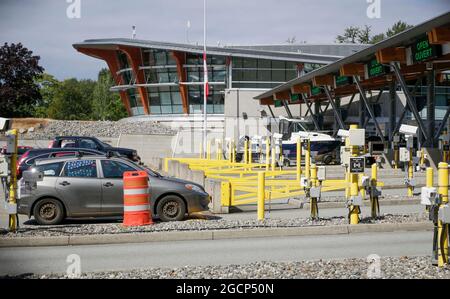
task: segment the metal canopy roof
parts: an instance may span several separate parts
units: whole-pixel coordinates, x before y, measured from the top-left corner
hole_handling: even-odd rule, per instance
[[[294,53],[285,51],[274,51],[251,49],[247,49],[232,47],[208,47],[207,50],[208,54],[213,55],[254,58],[300,62],[323,64],[329,64],[343,57],[341,56],[298,53]],[[174,51],[186,52],[199,54],[203,54],[203,46],[164,42],[160,42],[141,40],[122,38],[116,38],[112,39],[96,39],[88,40],[73,45],[74,49],[85,48],[115,49],[119,46],[128,46],[152,49],[160,49]]]
[[[385,48],[396,47],[409,46],[417,37],[430,31],[434,28],[449,24],[450,24],[450,12],[446,12],[446,13],[409,29],[392,37],[382,41],[370,47],[344,58],[315,70],[305,75],[285,83],[255,97],[253,98],[258,100],[271,97],[276,93],[289,90],[293,85],[304,83],[311,82],[314,77],[336,73],[338,73],[342,66],[352,63],[365,63],[375,56],[376,52]]]

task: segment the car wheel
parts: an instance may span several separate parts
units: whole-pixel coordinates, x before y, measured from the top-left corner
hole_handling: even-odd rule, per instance
[[[62,204],[57,200],[50,198],[46,198],[48,199],[43,199],[38,202],[35,206],[33,210],[33,215],[38,224],[43,225],[55,225],[61,223],[64,218],[64,208]]]
[[[325,165],[329,165],[331,164],[333,159],[331,155],[327,155],[323,160],[323,162]]]
[[[163,198],[158,202],[157,207],[157,213],[160,218],[163,222],[180,221],[184,219],[186,212],[186,206],[183,200],[176,196],[171,195]]]

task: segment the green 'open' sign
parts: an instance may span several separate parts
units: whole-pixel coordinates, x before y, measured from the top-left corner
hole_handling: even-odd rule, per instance
[[[429,36],[425,35],[424,36],[417,40],[416,41],[411,47],[412,58],[413,62],[417,63],[418,62],[422,62],[430,59],[435,58],[440,55],[441,49],[440,45],[431,45],[429,42],[428,37]]]

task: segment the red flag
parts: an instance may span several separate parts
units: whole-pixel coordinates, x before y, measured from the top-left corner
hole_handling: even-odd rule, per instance
[[[206,52],[203,53],[204,71],[204,92],[207,98],[209,95],[209,89],[208,74],[207,63],[207,59]]]

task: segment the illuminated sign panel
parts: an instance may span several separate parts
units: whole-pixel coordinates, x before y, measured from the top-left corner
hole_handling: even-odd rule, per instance
[[[335,87],[343,86],[351,84],[353,84],[353,79],[352,77],[344,76],[335,76]]]
[[[439,45],[432,45],[429,43],[427,35],[425,35],[419,39],[412,45],[411,46],[412,60],[416,63],[421,62],[435,58],[441,55],[441,46]]]
[[[311,90],[311,95],[312,95],[314,96],[322,93],[321,89],[318,87],[312,87]]]
[[[367,77],[370,78],[371,78],[379,76],[384,75],[390,71],[388,67],[381,64],[374,58],[367,64],[366,63]]]

